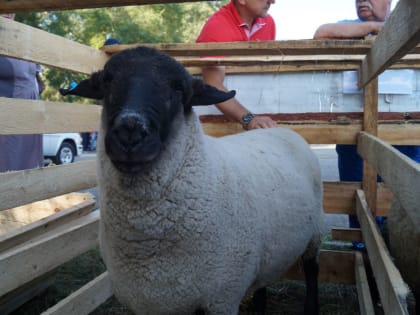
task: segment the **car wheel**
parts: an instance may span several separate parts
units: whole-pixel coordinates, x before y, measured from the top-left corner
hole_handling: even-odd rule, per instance
[[[76,150],[73,144],[72,144],[68,142],[63,142],[60,147],[56,155],[53,159],[53,162],[58,165],[59,164],[68,164],[74,162],[74,159],[76,154]]]

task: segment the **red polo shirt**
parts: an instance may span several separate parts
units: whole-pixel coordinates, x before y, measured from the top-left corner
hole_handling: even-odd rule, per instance
[[[257,18],[251,30],[247,30],[247,26],[239,15],[232,1],[222,7],[208,19],[196,41],[197,42],[226,42],[249,41],[260,41],[275,40],[275,23],[272,17],[268,15],[264,18]]]

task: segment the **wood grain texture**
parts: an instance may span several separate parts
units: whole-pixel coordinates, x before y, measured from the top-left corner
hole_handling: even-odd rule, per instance
[[[69,10],[89,8],[114,7],[120,6],[137,5],[158,4],[173,3],[190,2],[203,1],[201,0],[0,0],[0,13],[19,12],[46,11]]]
[[[413,49],[420,42],[420,2],[416,0],[400,0],[377,37],[368,53],[362,62],[359,78],[359,88],[363,87],[374,78],[395,62]]]
[[[105,272],[94,279],[49,309],[42,313],[42,315],[88,315],[95,309],[113,295],[111,283],[108,272]]]
[[[379,232],[375,221],[367,204],[364,194],[362,190],[357,190],[357,215],[361,226],[364,242],[366,246],[369,258],[373,271],[384,310],[385,314],[391,314],[396,315],[401,314],[408,315],[406,298],[409,292],[407,285],[404,282],[398,270],[393,263],[382,237]]]
[[[402,206],[410,217],[412,222],[420,222],[420,168],[420,164],[414,161],[391,146],[382,140],[364,132],[361,132],[358,137],[358,153],[371,164],[393,193],[395,197],[399,200]],[[417,228],[420,233],[420,225]]]
[[[0,277],[1,281],[0,292],[1,296],[38,277],[45,273],[55,269],[62,264],[92,248],[98,244],[99,220],[99,211],[95,211],[89,214],[51,231],[30,241],[0,253]]]
[[[0,110],[2,114],[0,118],[0,134],[13,134],[50,133],[91,131],[98,130],[102,106],[96,105],[56,102],[51,102],[39,100],[32,100],[5,98],[0,97]]]
[[[99,50],[67,39],[63,37],[46,32],[9,19],[0,18],[0,36],[1,40],[0,51],[0,55],[11,57],[58,68],[82,73],[89,74],[102,68],[107,59],[109,58],[107,54]],[[0,8],[5,2],[10,3],[15,1],[2,1]]]
[[[97,185],[96,172],[96,160],[88,160],[65,165],[53,166],[37,169],[9,172],[0,173],[0,210],[7,209],[64,194],[85,189],[91,188]]]
[[[378,78],[375,78],[367,84],[364,90],[364,103],[363,126],[364,131],[373,135],[377,137],[378,131]],[[377,175],[375,171],[371,165],[365,160],[363,162],[363,181],[362,186],[365,193],[368,204],[371,210],[374,217],[376,213],[376,203],[377,195],[376,197],[377,187]]]
[[[369,284],[367,279],[366,270],[364,266],[363,255],[359,252],[355,252],[355,272],[356,284],[361,315],[370,315],[375,314],[372,299],[370,292]]]

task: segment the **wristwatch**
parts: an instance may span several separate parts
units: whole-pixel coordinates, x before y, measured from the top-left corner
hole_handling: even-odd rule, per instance
[[[245,130],[247,130],[248,125],[252,120],[255,116],[255,114],[253,114],[249,112],[243,116],[242,119],[242,125]]]

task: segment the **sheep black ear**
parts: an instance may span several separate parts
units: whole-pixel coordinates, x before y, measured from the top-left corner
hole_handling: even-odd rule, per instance
[[[199,105],[211,105],[223,102],[234,97],[236,93],[235,91],[224,92],[212,86],[205,83],[200,79],[194,78],[193,81],[193,95],[190,101],[190,106]]]
[[[97,99],[102,99],[104,96],[104,92],[102,86],[102,71],[92,73],[90,79],[82,80],[76,87],[68,89],[61,88],[59,91],[63,96],[68,95],[74,95],[88,98]]]

